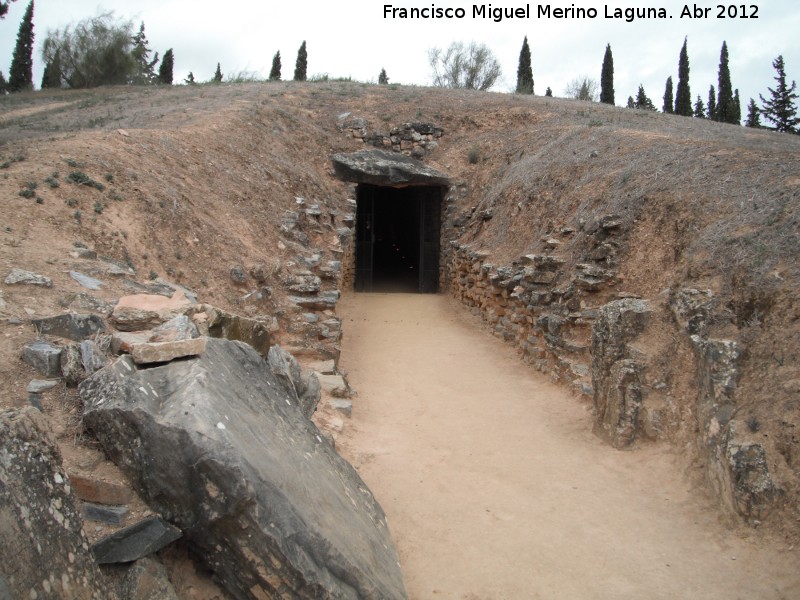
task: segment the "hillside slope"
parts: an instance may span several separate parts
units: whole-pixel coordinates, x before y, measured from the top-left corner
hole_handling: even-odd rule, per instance
[[[333,177],[330,155],[362,148],[364,141],[340,130],[341,116],[364,119],[369,135],[412,121],[432,122],[446,132],[425,161],[452,177],[443,235],[448,268],[443,285],[484,316],[496,332],[519,346],[525,359],[591,398],[594,394],[586,363],[595,313],[608,302],[622,298],[646,299],[653,315],[635,351],[647,356],[642,412],[652,416],[634,442],[660,437],[687,449],[687,460],[710,466],[732,459],[731,448],[762,448],[772,487],[754,506],[729,508],[755,524],[765,523],[794,541],[798,536],[800,387],[798,286],[800,282],[800,138],[665,115],[564,100],[420,88],[339,83],[274,83],[142,89],[120,88],[0,97],[1,276],[18,267],[52,277],[53,288],[1,285],[0,406],[23,406],[32,371],[18,359],[22,345],[35,336],[26,319],[73,308],[83,290],[68,274],[78,270],[105,282],[93,296],[107,303],[160,277],[194,291],[200,300],[237,313],[272,317],[275,340],[296,348],[319,346],[323,337],[287,299],[314,263],[347,257],[347,239],[338,232],[342,218],[352,212],[353,188]],[[536,308],[507,330],[496,308],[459,288],[459,267],[478,262],[488,278],[507,267],[510,280],[501,291],[502,275],[485,288],[507,303],[519,282],[510,281],[523,255],[554,256],[560,265],[548,285],[546,309]],[[698,346],[682,328],[675,298],[694,289],[709,301],[695,310],[703,314],[702,344],[724,339],[736,343],[735,385],[710,403],[727,411],[723,422],[699,409],[703,376],[716,382],[714,365],[701,374]],[[56,418],[62,439],[71,441],[78,428],[79,406],[56,398],[44,407]],[[575,351],[536,345],[526,340],[556,323],[570,333]],[[298,232],[286,216],[309,206],[321,207],[322,216]],[[704,445],[702,432],[714,418],[727,434],[725,445]],[[576,274],[599,273],[597,286],[576,287]],[[118,278],[104,256],[133,271]],[[724,498],[726,482],[715,486],[713,468],[705,476]],[[336,290],[340,279],[323,280],[322,290]],[[99,258],[86,259],[80,249],[94,250]]]

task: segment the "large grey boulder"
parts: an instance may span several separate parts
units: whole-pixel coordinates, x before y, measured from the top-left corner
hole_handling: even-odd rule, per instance
[[[332,160],[336,175],[343,180],[358,183],[389,186],[447,186],[451,183],[449,177],[417,160],[392,151],[376,150],[363,150],[352,153],[333,155]]]
[[[84,423],[95,432],[110,457],[125,470],[150,506],[181,530],[192,548],[232,596],[238,599],[271,597],[366,599],[406,598],[395,548],[390,537],[384,513],[354,469],[337,454],[289,395],[263,358],[247,344],[220,339],[209,339],[201,356],[139,371],[129,357],[123,357],[85,381],[80,389],[85,406]]]
[[[90,554],[88,540],[82,528],[82,522],[58,449],[49,434],[46,420],[36,409],[0,411],[0,598],[35,598],[108,600],[116,596]]]

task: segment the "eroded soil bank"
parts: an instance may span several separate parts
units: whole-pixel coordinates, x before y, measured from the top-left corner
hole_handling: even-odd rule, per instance
[[[800,597],[800,559],[784,542],[755,541],[744,529],[720,522],[719,511],[680,468],[680,462],[665,443],[626,452],[616,451],[592,435],[589,407],[520,362],[512,349],[479,328],[473,317],[444,295],[348,294],[338,307],[346,331],[340,365],[356,392],[352,420],[338,444],[341,451],[357,467],[388,515],[411,598],[505,599],[526,598],[750,598],[775,599]]]

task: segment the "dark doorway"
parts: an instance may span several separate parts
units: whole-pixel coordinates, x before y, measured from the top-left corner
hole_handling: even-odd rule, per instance
[[[366,292],[409,292],[438,293],[439,267],[439,248],[442,188],[433,186],[422,186],[398,188],[361,184],[357,193],[355,290]]]

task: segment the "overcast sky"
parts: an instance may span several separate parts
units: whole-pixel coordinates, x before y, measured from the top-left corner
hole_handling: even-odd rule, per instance
[[[688,36],[691,95],[707,98],[709,85],[717,83],[720,47],[727,40],[733,86],[740,89],[744,113],[750,97],[767,94],[767,86],[774,86],[772,60],[779,55],[784,56],[788,80],[800,80],[800,3],[796,0],[757,0],[755,5],[746,4],[748,15],[756,5],[758,18],[717,19],[717,2],[690,3],[688,7],[710,8],[707,18],[680,18],[685,3],[670,0],[611,2],[577,0],[548,6],[596,9],[597,18],[537,18],[538,4],[495,2],[493,8],[530,7],[531,17],[496,21],[473,17],[473,4],[452,1],[392,0],[395,8],[464,7],[466,18],[417,20],[384,18],[384,1],[367,0],[225,0],[36,0],[34,17],[35,33],[34,82],[38,88],[43,69],[39,50],[48,30],[59,29],[104,11],[113,11],[118,18],[144,24],[152,51],[175,50],[175,82],[182,81],[191,70],[198,81],[211,79],[218,61],[227,76],[244,70],[268,74],[275,51],[281,51],[284,79],[291,79],[300,42],[308,41],[308,75],[327,73],[334,77],[349,76],[361,81],[374,81],[383,67],[392,83],[428,85],[431,79],[426,51],[433,46],[445,47],[454,41],[477,41],[490,47],[502,65],[504,77],[495,91],[513,90],[522,38],[527,35],[531,49],[536,94],[543,94],[549,85],[558,97],[571,80],[584,74],[598,80],[606,44],[610,42],[614,58],[616,103],[623,106],[629,94],[635,96],[639,83],[660,109],[667,77],[671,75],[676,84],[679,52],[685,36]],[[0,26],[0,68],[7,77],[17,31],[29,0],[16,0]],[[612,14],[617,7],[664,7],[671,19],[605,19],[606,9]]]

